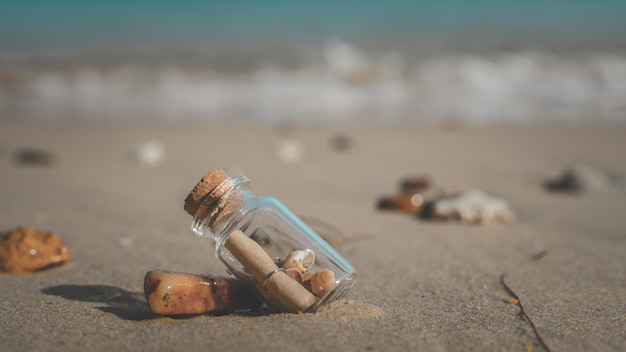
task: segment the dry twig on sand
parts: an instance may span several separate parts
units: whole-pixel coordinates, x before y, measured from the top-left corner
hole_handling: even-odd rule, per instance
[[[500,277],[501,283],[506,291],[516,300],[517,300],[517,304],[520,308],[520,315],[528,321],[540,344],[546,351],[551,352],[551,349],[547,345],[539,333],[534,323],[527,314],[524,309],[521,301],[518,296],[505,282],[505,272]]]

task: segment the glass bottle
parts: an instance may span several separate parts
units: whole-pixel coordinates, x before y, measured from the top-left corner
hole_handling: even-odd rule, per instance
[[[215,241],[216,255],[226,266],[229,272],[239,279],[269,307],[278,312],[317,312],[326,304],[344,296],[354,283],[356,274],[354,267],[330,245],[277,199],[271,196],[258,197],[251,192],[249,187],[250,181],[243,175],[227,176],[222,170],[221,175],[208,181],[216,186],[204,190],[205,194],[196,195],[197,203],[188,209],[186,200],[186,210],[193,216],[192,229],[199,237],[210,237]],[[260,277],[242,264],[237,255],[228,249],[229,236],[238,230],[246,234],[245,241],[253,240],[272,260],[276,265],[275,269]],[[302,306],[295,307],[285,302],[279,295],[283,288],[267,289],[266,282],[277,272],[286,273],[307,290],[296,287],[298,293],[311,298]],[[304,269],[301,262],[297,273],[293,268],[294,259],[304,259]],[[322,287],[318,278],[330,279],[329,286]],[[293,286],[290,278],[286,283]],[[210,177],[213,171],[204,178]]]

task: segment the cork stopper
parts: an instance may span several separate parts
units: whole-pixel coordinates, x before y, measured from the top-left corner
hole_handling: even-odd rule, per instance
[[[212,170],[203,177],[195,186],[185,199],[184,208],[187,213],[194,216],[203,202],[205,197],[219,185],[228,178],[228,174],[222,169],[217,168]]]

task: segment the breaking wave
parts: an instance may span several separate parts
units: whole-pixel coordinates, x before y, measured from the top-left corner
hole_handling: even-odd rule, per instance
[[[253,52],[213,55],[197,52],[188,52],[178,55],[155,53],[148,55],[102,57],[97,55],[71,55],[51,57],[0,56],[0,116],[22,116],[33,119],[117,119],[150,118],[174,121],[188,119],[211,120],[232,119],[241,121],[325,123],[359,120],[386,122],[413,121],[484,123],[578,120],[621,120],[626,118],[626,54],[615,52],[554,53],[526,50],[478,53],[445,53],[424,57],[396,52],[376,53],[366,52],[341,41],[334,41],[316,50],[255,56]]]

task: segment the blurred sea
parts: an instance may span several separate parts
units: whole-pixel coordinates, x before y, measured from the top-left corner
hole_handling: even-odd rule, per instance
[[[402,1],[224,2],[196,2],[132,1],[120,3],[67,1],[32,1],[0,5],[0,119],[65,120],[253,121],[263,123],[449,123],[474,124],[589,121],[626,121],[626,1]]]

